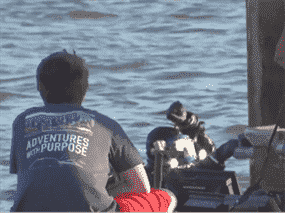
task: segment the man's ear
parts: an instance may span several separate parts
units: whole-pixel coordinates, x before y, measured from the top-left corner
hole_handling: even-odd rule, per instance
[[[85,95],[83,98],[82,102],[85,102],[86,94]]]
[[[48,92],[45,88],[43,84],[40,82],[38,84],[38,91],[46,97],[48,93]]]

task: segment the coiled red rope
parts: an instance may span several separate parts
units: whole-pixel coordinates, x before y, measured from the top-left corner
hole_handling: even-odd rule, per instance
[[[167,212],[169,206],[171,202],[171,198],[168,194],[168,193],[162,190],[152,188],[150,193],[140,193],[142,194],[134,193],[124,193],[119,195],[114,198],[119,205],[120,207],[120,212]]]

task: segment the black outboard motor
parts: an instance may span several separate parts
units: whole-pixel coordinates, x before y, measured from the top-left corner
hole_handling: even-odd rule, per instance
[[[160,151],[155,151],[155,155],[154,168],[154,188],[156,189],[160,189],[162,188],[163,174],[163,153]]]

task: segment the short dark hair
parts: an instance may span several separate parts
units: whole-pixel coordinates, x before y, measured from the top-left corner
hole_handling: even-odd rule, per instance
[[[41,62],[38,68],[38,85],[40,82],[43,86],[46,93],[41,92],[42,98],[46,100],[46,102],[54,104],[67,103],[76,103],[81,105],[88,88],[88,83],[89,71],[84,62],[86,61],[74,54],[68,54],[65,49],[64,52],[58,52],[51,55],[45,59]]]

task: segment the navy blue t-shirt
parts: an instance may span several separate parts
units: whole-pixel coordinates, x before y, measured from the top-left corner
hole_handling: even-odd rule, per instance
[[[110,163],[116,173],[122,173],[144,162],[138,152],[119,124],[115,121],[97,112],[74,105],[68,104],[47,104],[43,107],[35,107],[27,110],[17,116],[13,123],[13,133],[10,164],[10,172],[18,175],[17,194],[12,211],[89,211],[89,206],[92,205],[96,211],[101,211],[109,207],[113,201],[113,197],[109,196],[105,188],[107,183]]]

